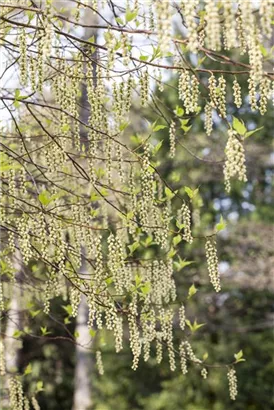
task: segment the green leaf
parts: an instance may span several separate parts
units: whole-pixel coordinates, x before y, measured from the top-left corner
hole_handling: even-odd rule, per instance
[[[167,126],[165,125],[159,124],[157,125],[155,121],[152,125],[152,131],[155,132],[156,132],[163,129],[167,128]]]
[[[48,332],[46,325],[45,327],[40,327],[41,332],[43,336],[50,334],[52,332]]]
[[[179,221],[176,221],[176,225],[179,230],[179,231],[184,228],[185,224],[181,224]]]
[[[226,223],[223,218],[221,215],[219,223],[217,223],[215,227],[217,231],[218,232],[224,229],[225,229],[226,225]]]
[[[193,126],[184,126],[182,125],[181,127],[186,134],[192,127]]]
[[[89,332],[90,335],[93,339],[96,335],[97,331],[93,329],[90,329]]]
[[[71,316],[73,311],[72,307],[69,303],[68,305],[62,305],[62,308],[66,311],[69,316]]]
[[[97,201],[103,199],[99,196],[101,195],[99,195],[95,192],[94,191],[91,195],[90,200],[93,201]]]
[[[32,318],[36,317],[41,311],[40,309],[38,310],[33,311],[35,310],[29,310],[29,312]]]
[[[33,11],[27,10],[25,12],[28,17],[28,24],[30,23],[35,16],[35,13],[31,12]]]
[[[142,279],[137,273],[135,276],[135,284],[137,288],[141,283],[142,281]]]
[[[268,52],[266,48],[261,44],[259,45],[260,49],[260,50],[263,56],[266,57],[268,56]]]
[[[47,206],[50,202],[51,200],[50,195],[48,191],[45,190],[43,191],[39,194],[38,198],[42,205]]]
[[[61,131],[65,133],[69,131],[70,129],[70,125],[68,124],[63,124],[61,128]]]
[[[128,221],[132,219],[134,217],[134,213],[135,212],[131,211],[126,214],[126,218]]]
[[[95,36],[94,35],[90,37],[87,41],[91,43],[94,43],[95,41]]]
[[[12,337],[16,338],[20,338],[23,334],[23,332],[17,329],[16,329],[13,334]]]
[[[126,10],[126,14],[125,16],[126,22],[130,22],[131,21],[137,16],[138,12],[139,11],[132,11],[128,9]]]
[[[151,285],[150,282],[145,282],[145,284],[143,284],[140,288],[140,289],[142,293],[142,294],[146,295],[146,294],[150,293],[151,289]]]
[[[196,285],[192,284],[189,289],[188,292],[188,299],[189,299],[193,296],[198,292],[198,289],[194,286]]]
[[[124,22],[122,18],[120,17],[116,17],[115,19],[117,23],[122,24],[120,25],[124,25]]]
[[[190,265],[191,264],[195,262],[191,261],[188,261],[184,260],[186,259],[182,260],[179,255],[178,258],[178,260],[174,262],[174,265],[177,271],[179,271],[183,269],[185,267]]]
[[[181,236],[182,235],[178,235],[174,237],[172,243],[173,241],[173,245],[176,246],[180,243],[182,239]]]
[[[158,45],[157,47],[153,47],[153,54],[150,61],[152,61],[157,58],[162,56],[162,51],[160,46]]]
[[[240,135],[243,136],[247,131],[247,130],[242,120],[240,120],[233,116],[233,121],[232,125],[234,130]]]
[[[142,61],[147,61],[149,57],[144,55],[142,55],[138,58]]]
[[[129,125],[131,123],[125,122],[124,122],[119,125],[119,129],[120,131],[124,131]]]
[[[243,358],[243,352],[241,349],[238,353],[234,354],[235,360],[236,358],[236,363],[241,362],[246,360]]]
[[[151,244],[153,240],[152,236],[148,236],[145,241],[142,241],[142,245],[145,247],[147,247]]]
[[[172,257],[175,256],[177,252],[172,246],[167,255],[167,258],[172,259],[170,258],[174,258]]]
[[[20,91],[21,90],[17,89],[15,91],[15,98],[17,101],[20,97]]]
[[[198,324],[195,318],[195,322],[194,320],[193,325],[189,320],[185,320],[185,322],[190,329],[193,333],[197,331],[197,330],[205,325],[204,323]]]
[[[251,136],[258,131],[262,130],[264,127],[264,126],[257,128],[253,130],[246,132],[245,137],[246,138],[250,137]]]
[[[189,187],[186,186],[184,189],[185,189],[185,191],[189,197],[191,199],[192,199],[198,194],[199,190],[199,188],[198,188],[194,190],[193,190]]]
[[[159,150],[162,146],[163,142],[163,140],[161,140],[158,144],[154,146],[152,151],[152,155],[156,155]]]
[[[175,108],[174,112],[176,115],[176,116],[180,117],[184,115],[184,109],[182,107],[176,106],[176,110]]]
[[[37,393],[44,390],[43,385],[43,381],[38,381],[36,384],[36,391]]]
[[[171,199],[175,196],[175,192],[174,194],[168,187],[165,187],[165,194],[168,199]]]
[[[198,60],[197,68],[201,66],[205,60],[206,58],[206,56],[203,57],[199,59]]]
[[[112,283],[113,283],[113,278],[109,277],[110,278],[106,278],[105,281],[106,284],[109,285]]]
[[[135,250],[140,246],[139,242],[135,242],[131,245],[128,245],[128,247],[130,250],[130,255],[132,255]]]
[[[24,96],[20,95],[20,91],[21,90],[17,89],[15,91],[15,100],[19,101],[27,98],[27,96]]]
[[[32,366],[30,362],[25,369],[24,371],[24,375],[28,375],[28,374],[32,373]]]
[[[204,360],[202,361],[206,361],[208,357],[208,353],[206,351],[203,355],[202,359]]]
[[[188,125],[189,119],[180,119],[181,127],[187,125]]]

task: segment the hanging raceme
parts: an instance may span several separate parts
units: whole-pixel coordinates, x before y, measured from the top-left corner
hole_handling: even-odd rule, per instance
[[[101,351],[97,350],[96,353],[96,362],[99,374],[102,375],[104,374],[104,369],[102,360],[102,356]]]
[[[213,120],[212,116],[213,112],[213,108],[211,104],[212,103],[206,103],[205,107],[205,111],[204,116],[205,114],[205,127],[206,135],[209,136],[210,136],[213,129]]]
[[[230,129],[228,132],[228,139],[225,150],[226,158],[224,169],[224,173],[225,187],[228,192],[230,191],[231,187],[230,181],[233,177],[237,176],[239,181],[247,182],[245,159],[245,154],[243,144],[241,140],[241,136],[237,134],[235,130]]]
[[[211,239],[210,237],[206,239],[205,249],[206,253],[208,271],[209,271],[210,280],[216,292],[219,292],[221,289],[220,281],[220,277],[218,265],[218,259],[216,246],[216,242],[212,237]]]
[[[26,36],[26,32],[25,28],[22,28],[21,31],[20,37],[19,37],[20,57],[20,80],[23,85],[26,85],[27,81],[27,47]]]
[[[170,157],[173,158],[175,157],[176,141],[176,125],[174,121],[171,121],[170,127],[169,130],[170,148]]]
[[[239,108],[240,108],[242,104],[241,89],[239,84],[236,78],[235,79],[233,82],[233,90],[234,102],[238,109]]]
[[[9,390],[10,404],[12,409],[16,409],[23,410],[24,406],[24,397],[22,384],[18,377],[11,377],[9,380]]]
[[[191,243],[193,242],[193,239],[191,231],[191,215],[189,207],[185,204],[184,203],[180,210],[180,214],[179,218],[181,223],[182,221],[183,225],[183,235],[182,237],[186,242]]]
[[[237,379],[236,372],[234,368],[230,368],[228,371],[227,375],[229,386],[229,391],[231,400],[236,400],[237,393]]]
[[[206,368],[203,368],[201,371],[201,376],[204,378],[202,379],[207,379],[208,375],[208,372]]]
[[[237,35],[235,14],[234,4],[231,2],[224,0],[222,1],[224,22],[223,33],[224,48],[229,50],[237,46]]]
[[[184,15],[184,16],[188,30],[188,47],[191,52],[197,52],[197,51],[199,44],[199,40],[197,26],[197,22],[196,17],[197,9],[199,5],[199,0],[195,0],[191,2],[185,2],[183,1],[181,2]]]

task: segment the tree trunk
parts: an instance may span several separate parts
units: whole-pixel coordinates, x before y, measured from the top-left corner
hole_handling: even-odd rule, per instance
[[[88,306],[85,298],[82,294],[76,321],[76,331],[80,336],[76,339],[82,346],[77,345],[76,346],[76,360],[74,386],[73,410],[90,410],[92,403],[92,381],[93,359],[89,350],[85,349],[83,346],[90,346],[91,338],[87,324],[88,318]],[[85,86],[83,86],[82,91],[81,104],[83,108],[80,113],[80,117],[83,122],[87,123],[89,113],[87,99],[87,91]],[[83,22],[92,26],[97,23],[97,15],[93,14],[90,10],[86,10]],[[85,31],[84,38],[88,39],[92,36],[96,37],[96,29],[92,28],[86,28]],[[81,141],[87,146],[88,142],[85,130],[81,130]],[[83,260],[80,272],[84,273],[85,269],[85,263]],[[95,70],[94,68],[94,82],[95,80]],[[83,254],[85,254],[85,250],[83,248]],[[87,70],[85,66],[83,70]]]
[[[82,294],[81,299],[79,306],[78,313],[76,320],[76,331],[79,335],[77,340],[81,346],[76,345],[76,364],[75,368],[74,391],[73,410],[87,410],[91,408],[92,402],[91,374],[92,370],[92,359],[90,351],[83,346],[89,346],[91,339],[87,325],[88,315],[88,308],[86,300]]]

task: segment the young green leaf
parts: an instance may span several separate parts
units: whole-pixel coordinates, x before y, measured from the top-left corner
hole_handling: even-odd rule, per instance
[[[192,284],[189,289],[188,292],[188,299],[189,299],[196,294],[198,290],[195,286],[196,285]]]
[[[236,358],[236,363],[241,362],[246,360],[243,358],[243,352],[241,349],[238,353],[234,354],[235,360]]]
[[[263,129],[265,127],[263,126],[258,128],[257,128],[253,130],[246,132],[245,137],[246,138],[250,137],[251,136],[255,133]]]
[[[193,190],[189,187],[186,186],[185,188],[185,192],[186,192],[190,199],[192,199],[198,194],[199,190],[199,188],[198,188],[194,190]]]
[[[175,192],[174,194],[168,187],[165,187],[165,194],[168,199],[171,199],[175,196]]]
[[[233,116],[233,122],[232,124],[233,128],[239,135],[244,136],[247,131],[247,130],[242,120],[240,120]]]
[[[126,22],[129,22],[133,20],[137,15],[138,11],[132,11],[128,9],[126,10],[126,14],[125,16]]]
[[[178,236],[173,237],[173,241],[172,241],[174,246],[176,246],[180,243],[182,239],[181,235],[176,235]]]
[[[25,369],[24,371],[24,375],[28,375],[28,374],[32,373],[32,366],[30,362]]]
[[[226,225],[226,223],[223,218],[222,215],[221,215],[219,223],[217,223],[215,227],[217,232],[221,231],[221,230],[225,229]]]
[[[195,322],[194,320],[193,325],[189,320],[185,320],[185,322],[190,329],[193,333],[197,331],[197,330],[205,325],[204,323],[198,324],[195,318]]]
[[[128,247],[130,251],[130,255],[132,255],[136,249],[140,246],[139,242],[135,242],[131,245],[128,245]]]

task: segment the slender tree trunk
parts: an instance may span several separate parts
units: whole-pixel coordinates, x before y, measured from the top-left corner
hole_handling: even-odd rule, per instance
[[[88,313],[88,308],[87,303],[84,296],[82,295],[80,303],[76,320],[76,331],[79,335],[77,340],[81,346],[77,345],[76,348],[76,365],[75,370],[74,389],[73,410],[87,410],[91,408],[92,402],[91,371],[92,373],[92,360],[91,353],[83,346],[89,346],[91,339],[87,325]]]
[[[87,324],[88,318],[88,306],[85,298],[82,294],[76,321],[76,331],[80,336],[76,339],[82,346],[77,345],[76,346],[76,359],[74,387],[73,410],[87,410],[91,409],[92,403],[92,387],[93,359],[89,350],[85,349],[83,346],[90,346],[91,338]],[[87,99],[87,91],[85,85],[82,88],[82,93],[81,104],[83,108],[80,113],[80,117],[83,122],[87,123],[89,114]],[[97,23],[97,16],[89,11],[85,12],[84,21],[87,24],[93,25]],[[86,28],[84,38],[87,39],[93,36],[96,38],[96,30],[92,28]],[[86,130],[82,130],[81,135],[81,142],[85,144],[88,149],[88,143],[86,134]],[[83,260],[80,272],[85,273],[86,267]],[[96,72],[94,66],[94,79]],[[83,254],[85,254],[85,250],[83,248]],[[85,66],[83,70],[87,70]]]

